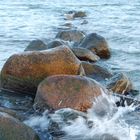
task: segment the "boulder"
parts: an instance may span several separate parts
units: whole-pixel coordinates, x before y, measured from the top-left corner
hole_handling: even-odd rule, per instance
[[[81,60],[86,61],[95,62],[99,60],[100,58],[95,54],[89,50],[85,48],[75,47],[73,48],[71,48],[71,49],[76,56]]]
[[[34,104],[35,108],[40,109],[38,108],[45,109],[50,109],[57,110],[63,108],[71,108],[80,111],[86,112],[88,108],[90,108],[91,107],[94,100],[97,96],[101,95],[101,89],[103,89],[97,82],[89,78],[81,76],[67,75],[57,75],[55,76],[51,76],[47,78],[39,84]]]
[[[133,88],[132,84],[128,77],[124,74],[122,73],[118,73],[120,74],[117,74],[111,78],[108,82],[107,87],[108,89],[113,91],[113,92],[121,94],[125,94],[131,91]]]
[[[69,41],[78,42],[79,43],[85,36],[83,32],[75,30],[65,30],[67,31],[62,31],[58,32],[58,35],[57,33],[56,38],[63,39],[61,40]]]
[[[100,65],[87,62],[83,61],[82,60],[82,65],[84,69],[85,73],[86,76],[94,79],[98,81],[103,82],[106,80],[111,78],[112,77],[112,73],[105,68],[100,66]]]
[[[76,75],[84,73],[81,63],[67,46],[62,46],[55,48],[46,50],[46,51],[27,52],[25,53],[12,55],[7,61],[3,67],[1,73],[1,85],[3,88],[12,90],[21,93],[30,93],[35,94],[38,85],[42,80],[48,76],[60,74]]]
[[[0,140],[39,140],[39,138],[36,134],[32,129],[21,122],[17,119],[14,118],[6,113],[0,112]]]
[[[104,37],[101,36],[95,33],[90,33],[92,34],[89,34],[83,39],[79,45],[79,47],[87,48],[88,49],[96,53],[100,58],[104,58],[106,59],[110,57],[110,52],[107,42]]]
[[[80,18],[88,16],[86,14],[86,12],[82,11],[78,11],[76,12],[75,10],[74,18]]]
[[[31,41],[24,51],[35,51],[46,50],[47,48],[47,46],[43,41],[39,40],[34,40],[32,41]]]
[[[64,42],[59,40],[55,40],[50,42],[49,42],[47,46],[48,49],[54,48],[59,46],[64,45]]]

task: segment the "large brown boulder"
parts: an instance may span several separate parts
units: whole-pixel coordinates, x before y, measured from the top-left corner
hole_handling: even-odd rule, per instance
[[[36,134],[32,129],[21,122],[17,119],[14,118],[6,113],[0,112],[0,140],[39,140],[39,138]]]
[[[35,107],[39,109],[45,109],[47,108],[57,110],[57,109],[66,108],[70,108],[81,111],[85,112],[89,108],[91,107],[94,100],[97,96],[101,95],[102,90],[101,92],[102,87],[95,81],[89,78],[80,76],[64,75],[59,75],[55,76],[51,76],[47,78],[42,82],[40,84],[38,87],[37,93],[35,99]]]
[[[109,79],[113,76],[111,72],[107,69],[97,64],[90,63],[88,62],[82,61],[82,65],[84,69],[85,73],[86,76],[94,79],[103,83],[104,82]]]
[[[128,77],[124,74],[122,73],[121,73],[114,75],[108,82],[107,87],[110,91],[111,90],[116,93],[122,94],[126,94],[133,89],[132,83]]]
[[[80,62],[69,48],[65,46],[61,46],[56,48],[44,51],[38,52],[39,51],[34,52],[30,52],[19,54],[12,55],[7,61],[3,67],[1,73],[1,86],[6,89],[10,89],[14,91],[26,93],[36,93],[36,90],[38,85],[42,80],[48,76],[60,74],[77,75],[83,72],[83,70],[81,66],[81,62]]]
[[[73,47],[75,48],[71,48],[71,49],[76,56],[81,60],[86,61],[95,62],[99,60],[100,58],[95,54],[89,50],[85,48],[77,47]]]
[[[79,46],[79,47],[83,47],[88,49],[94,52],[101,58],[109,58],[110,56],[110,52],[107,42],[104,37],[101,36],[95,33],[90,33],[92,34],[88,34],[81,42]]]

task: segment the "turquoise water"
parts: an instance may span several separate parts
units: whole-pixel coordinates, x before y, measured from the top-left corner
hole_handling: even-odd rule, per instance
[[[62,25],[66,23],[71,23],[78,29],[86,32],[87,33],[95,32],[105,37],[108,42],[111,49],[112,54],[112,58],[105,62],[114,71],[121,72],[125,72],[133,82],[136,89],[140,90],[140,40],[140,0],[79,0],[81,1],[73,0],[51,0],[53,1],[45,0],[1,0],[0,3],[0,70],[8,57],[15,53],[22,52],[26,47],[31,40],[39,38],[40,39],[47,43],[49,40],[53,39],[60,28],[62,28]],[[86,11],[87,17],[83,19],[78,19],[70,21],[64,20],[64,14],[71,10],[79,10]],[[139,124],[138,115],[128,114],[130,116],[126,119],[131,123],[131,119],[134,124]],[[88,24],[80,25],[84,20],[88,20]],[[129,140],[136,140],[136,138],[132,137],[134,138]],[[81,126],[84,127],[84,125]]]

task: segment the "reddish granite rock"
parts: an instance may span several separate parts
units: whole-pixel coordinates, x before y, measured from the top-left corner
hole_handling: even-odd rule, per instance
[[[70,108],[81,111],[85,112],[89,108],[91,107],[94,100],[97,96],[101,95],[101,89],[103,89],[97,82],[89,78],[81,76],[63,75],[59,75],[55,76],[51,76],[42,81],[38,87],[37,93],[35,99],[35,103],[34,103],[36,108],[46,109],[47,108],[57,110],[57,109],[66,108]]]
[[[63,46],[52,49],[46,50],[47,51],[35,52],[27,52],[25,53],[12,55],[7,61],[3,67],[1,73],[1,86],[4,88],[19,92],[28,93],[36,93],[36,90],[38,85],[42,80],[48,76],[60,74],[77,75],[83,72],[84,73],[80,62],[73,53],[67,46]]]

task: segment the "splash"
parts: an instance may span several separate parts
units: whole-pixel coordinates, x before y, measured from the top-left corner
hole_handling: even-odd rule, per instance
[[[34,128],[38,128],[41,132],[46,132],[43,130],[50,131],[50,122],[55,122],[55,124],[58,124],[58,128],[53,129],[53,131],[58,131],[64,132],[62,137],[59,136],[60,140],[137,140],[138,130],[138,129],[135,125],[131,124],[131,125],[126,122],[126,117],[129,113],[134,112],[135,108],[133,105],[129,106],[125,105],[125,107],[117,107],[115,102],[119,99],[116,97],[102,93],[102,96],[99,96],[93,104],[92,108],[91,108],[85,113],[80,112],[72,110],[73,109],[62,109],[57,111],[53,114],[48,114],[48,112],[47,111],[42,114],[42,116],[38,116],[32,117],[29,120],[25,121],[26,124]],[[54,127],[54,125],[51,126],[52,127]]]
[[[137,128],[136,130],[135,126],[129,126],[125,121],[124,115],[135,110],[135,106],[134,108],[133,105],[129,106],[126,105],[125,107],[117,107],[115,103],[116,101],[116,97],[109,96],[105,94],[102,94],[99,98],[98,97],[94,103],[92,108],[88,110],[87,115],[87,119],[85,120],[84,118],[80,117],[79,117],[69,125],[63,127],[63,132],[64,130],[67,134],[66,138],[64,139],[68,139],[68,137],[75,137],[79,138],[79,137],[83,140],[93,140],[91,139],[98,140],[136,140],[137,136]]]

